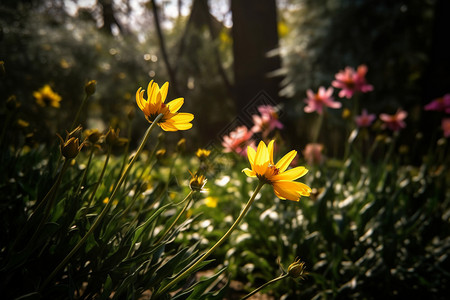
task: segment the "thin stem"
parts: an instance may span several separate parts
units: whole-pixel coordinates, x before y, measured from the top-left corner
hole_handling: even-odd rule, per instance
[[[314,133],[313,139],[313,143],[317,143],[319,137],[323,122],[325,110],[321,115],[320,113],[317,120],[316,129]]]
[[[83,183],[86,179],[88,170],[90,166],[92,158],[95,148],[93,145],[89,154],[88,162],[87,163],[81,179],[79,184],[75,192],[75,194],[78,194],[83,184]]]
[[[243,300],[247,299],[250,297],[255,294],[262,289],[269,285],[285,278],[289,276],[289,274],[287,273],[283,275],[282,275],[267,282],[251,292],[242,298],[240,299]]]
[[[185,205],[174,220],[169,227],[162,235],[158,240],[156,243],[157,244],[158,244],[164,239],[174,226],[182,215],[186,210],[192,201],[192,196],[194,192],[192,189],[190,192],[181,203],[184,202],[188,199],[190,200],[188,201],[187,201]]]
[[[163,114],[159,114],[152,123],[147,130],[141,143],[136,153],[133,158],[127,166],[119,181],[115,187],[109,199],[109,200],[104,208],[95,220],[89,230],[64,259],[53,271],[44,282],[40,288],[41,291],[46,287],[53,278],[68,262],[81,246],[85,243],[87,239],[94,231],[108,211],[118,190],[120,186],[123,182],[130,169],[143,149],[149,137],[151,132],[155,126],[163,116]]]
[[[238,217],[232,225],[219,241],[213,246],[204,254],[192,265],[186,270],[180,274],[176,277],[170,282],[161,290],[156,292],[155,296],[156,298],[166,292],[179,281],[194,270],[199,264],[203,261],[223,243],[231,234],[236,228],[244,217],[254,201],[257,195],[261,189],[264,184],[265,183],[260,181],[257,186],[251,197],[243,209]]]
[[[112,149],[113,148],[109,145],[108,147],[107,154],[102,170],[100,175],[99,178],[95,184],[95,185],[87,204],[86,209],[89,209],[90,206],[98,188],[102,180],[107,167],[110,156]]]
[[[83,108],[85,103],[89,97],[89,96],[90,95],[86,94],[81,103],[77,112],[74,120],[70,128],[70,132],[71,131],[76,128],[75,127],[75,126],[78,121],[80,114]]]

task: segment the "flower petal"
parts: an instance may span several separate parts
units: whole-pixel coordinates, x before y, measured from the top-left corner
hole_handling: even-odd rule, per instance
[[[167,105],[172,113],[174,113],[178,111],[184,103],[184,98],[177,98],[168,103]]]
[[[170,119],[171,122],[174,123],[186,123],[190,122],[194,119],[194,115],[190,113],[179,113],[177,114],[171,118]]]
[[[246,168],[241,171],[244,172],[247,176],[252,177],[256,177],[256,173],[252,170],[248,169],[250,168]]]
[[[273,165],[274,164],[273,159],[274,144],[274,140],[271,140],[268,145],[269,162],[269,163]]]
[[[297,151],[296,150],[292,150],[284,156],[276,163],[276,167],[278,168],[280,173],[284,172],[295,157],[297,153]]]
[[[283,198],[294,201],[299,201],[301,196],[309,196],[311,192],[311,188],[304,184],[299,182],[289,181],[277,181],[272,184],[274,189],[275,194],[279,197],[281,196]]]
[[[254,148],[250,146],[248,146],[247,149],[247,155],[250,163],[253,169],[253,167],[255,159],[256,152]]]
[[[305,175],[308,171],[305,167],[301,166],[294,168],[286,171],[277,175],[274,176],[270,179],[273,181],[278,181],[295,180]]]
[[[160,89],[161,96],[162,102],[163,104],[167,96],[169,84],[169,82],[165,82],[161,88]]]
[[[260,142],[256,151],[256,152],[253,169],[257,174],[265,174],[267,168],[269,164],[269,156],[266,145],[263,141],[260,141]]]

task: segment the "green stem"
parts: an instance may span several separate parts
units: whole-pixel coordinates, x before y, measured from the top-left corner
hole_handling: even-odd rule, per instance
[[[120,186],[123,182],[130,169],[143,149],[149,137],[151,132],[155,126],[163,116],[163,114],[159,114],[151,124],[147,130],[141,143],[136,153],[133,158],[127,166],[119,181],[115,187],[110,197],[108,202],[104,208],[95,220],[89,230],[64,259],[53,271],[44,282],[40,288],[41,291],[48,285],[53,278],[68,262],[81,246],[85,243],[87,239],[94,231],[108,211]]]
[[[76,128],[75,127],[75,126],[78,121],[80,114],[83,108],[85,103],[89,97],[90,96],[86,94],[81,103],[77,112],[74,120],[70,128],[70,132],[71,131]]]
[[[79,192],[83,184],[83,183],[86,179],[88,170],[90,166],[92,158],[95,148],[94,146],[93,146],[89,154],[88,162],[87,163],[81,179],[79,184],[75,192],[75,194],[76,196]]]
[[[322,114],[319,115],[317,120],[316,129],[314,133],[313,139],[313,143],[317,143],[319,137],[323,122],[325,111],[325,109]]]
[[[289,276],[289,274],[287,273],[283,275],[282,275],[267,282],[251,292],[242,298],[240,299],[243,300],[247,299],[262,289],[269,285],[285,278]]]
[[[95,195],[98,188],[102,180],[107,167],[110,156],[112,149],[113,148],[109,145],[108,147],[107,154],[102,170],[98,180],[95,184],[94,189],[92,192],[87,205],[86,208],[86,213],[89,208]]]
[[[247,212],[250,208],[256,197],[259,192],[264,184],[265,183],[260,181],[257,186],[251,197],[243,209],[238,217],[232,225],[219,241],[213,246],[204,254],[192,265],[186,270],[177,276],[162,289],[156,292],[155,296],[156,298],[166,292],[179,281],[191,272],[226,240],[236,228],[245,216]]]
[[[188,198],[190,200],[188,201],[187,201],[185,205],[174,220],[169,227],[162,235],[158,240],[156,243],[157,244],[158,244],[164,239],[174,226],[182,215],[186,210],[192,201],[192,196],[194,192],[192,189],[190,192],[181,203],[185,202]]]

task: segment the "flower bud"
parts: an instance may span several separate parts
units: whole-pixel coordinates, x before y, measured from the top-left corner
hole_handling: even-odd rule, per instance
[[[166,153],[166,150],[164,149],[160,149],[156,151],[156,156],[157,160],[162,160],[164,157]]]
[[[206,177],[204,175],[200,175],[196,174],[194,176],[191,172],[192,179],[191,177],[189,184],[191,190],[194,191],[198,192],[202,190],[207,181]]]
[[[89,96],[93,95],[96,91],[96,80],[92,80],[88,82],[85,86],[85,92],[87,96]]]
[[[296,259],[293,263],[289,265],[288,270],[288,272],[289,276],[295,279],[298,278],[303,279],[307,274],[307,272],[305,272],[306,266],[305,268],[305,263],[300,260],[301,259]]]
[[[176,148],[178,152],[183,152],[185,150],[186,146],[186,140],[187,139],[183,138],[179,140],[177,144],[177,147]]]
[[[62,138],[58,135],[61,140],[60,148],[61,150],[62,155],[67,159],[71,159],[76,157],[80,151],[84,144],[83,142],[80,146],[79,139],[74,137],[70,137],[67,141],[64,142]]]
[[[84,134],[89,142],[92,144],[96,144],[98,142],[102,135],[97,129],[86,129],[84,132]]]

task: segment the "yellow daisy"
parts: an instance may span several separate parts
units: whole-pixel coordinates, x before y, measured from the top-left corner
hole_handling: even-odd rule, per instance
[[[171,131],[186,130],[192,127],[191,121],[194,119],[194,115],[190,113],[178,113],[178,111],[184,103],[184,98],[177,98],[166,104],[164,103],[168,92],[169,83],[167,81],[160,89],[157,83],[152,80],[148,85],[147,93],[148,99],[143,98],[145,90],[139,88],[136,93],[136,101],[139,107],[144,113],[147,120],[151,123],[159,114],[163,114],[163,116],[157,124],[165,131]]]
[[[246,175],[250,177],[257,177],[261,182],[271,184],[274,190],[275,195],[281,199],[286,199],[294,201],[299,201],[302,196],[309,196],[311,192],[311,188],[303,183],[293,181],[306,174],[308,170],[302,166],[287,170],[286,170],[298,152],[293,150],[288,153],[275,164],[273,160],[273,154],[274,142],[272,139],[267,146],[262,140],[259,144],[256,151],[252,147],[248,147],[247,152],[248,158],[251,165],[251,169],[247,168],[243,169]]]
[[[36,100],[36,102],[39,106],[44,107],[48,105],[57,108],[61,107],[60,106],[61,96],[53,91],[50,86],[47,84],[37,91],[33,92],[33,95]]]

